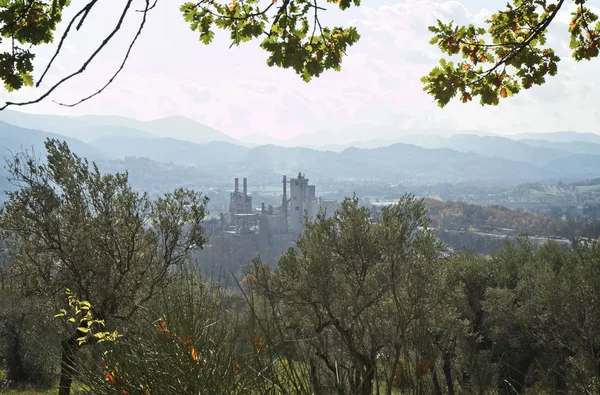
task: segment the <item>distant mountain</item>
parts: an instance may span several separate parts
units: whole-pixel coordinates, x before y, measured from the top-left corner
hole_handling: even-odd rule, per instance
[[[118,166],[135,165],[139,169],[140,180],[151,179],[152,188],[158,191],[160,181],[156,176],[144,171],[144,163],[152,163],[153,168],[169,168],[169,175],[177,168],[196,168],[184,172],[196,175],[189,181],[192,186],[203,180],[229,180],[234,177],[248,177],[261,182],[271,182],[273,175],[307,173],[313,180],[370,181],[427,185],[439,183],[480,182],[513,184],[532,181],[555,180],[571,181],[579,179],[600,177],[600,143],[591,142],[600,136],[570,132],[558,133],[553,140],[520,139],[497,136],[479,136],[472,133],[458,134],[445,131],[446,135],[432,135],[412,130],[373,130],[362,135],[363,140],[349,140],[354,132],[347,134],[348,139],[330,143],[325,138],[312,148],[263,144],[249,148],[248,143],[253,137],[258,144],[261,136],[248,136],[241,142],[193,120],[181,117],[169,117],[153,121],[140,121],[128,118],[96,116],[68,117],[37,115],[9,111],[0,113],[0,117],[24,124],[47,128],[43,131],[20,127],[0,122],[0,144],[6,158],[10,152],[32,147],[43,155],[43,140],[48,137],[54,137],[67,141],[75,152],[92,160],[101,160],[109,169],[113,160],[119,160]],[[303,142],[298,137],[284,143]],[[580,138],[570,142],[557,141],[568,138]],[[315,136],[305,136],[307,143]],[[188,136],[187,140],[173,136]],[[341,136],[334,133],[330,137]],[[347,144],[342,141],[355,141]]]
[[[421,139],[423,146],[431,148],[448,148],[462,152],[473,152],[483,156],[494,157],[515,161],[521,161],[536,165],[542,165],[548,162],[571,155],[568,151],[553,148],[539,147],[528,145],[522,142],[504,137],[496,136],[488,136],[464,135],[460,134],[445,138],[438,137],[426,140]],[[415,136],[411,141],[418,141],[418,136]]]
[[[572,155],[551,161],[544,166],[545,169],[552,171],[558,174],[562,174],[572,179],[575,178],[579,179],[584,178],[595,178],[600,177],[600,155],[571,154]]]
[[[527,180],[538,180],[555,176],[554,172],[524,163],[497,158],[493,159],[473,153],[464,153],[448,149],[429,149],[406,144],[395,144],[388,147],[369,149],[349,148],[340,153],[299,148],[283,147],[270,145],[253,148],[239,165],[245,168],[256,168],[262,171],[283,174],[295,174],[299,172],[305,172],[315,178],[335,178],[339,180],[376,180],[394,182],[428,183],[473,181],[478,180],[509,182],[521,182]]]
[[[141,130],[119,126],[103,125],[92,125],[83,127],[72,130],[66,130],[61,133],[66,136],[78,139],[85,142],[90,142],[103,137],[124,137],[143,138],[147,139],[156,137],[156,136]]]
[[[267,145],[271,144],[274,145],[284,145],[285,141],[277,138],[257,133],[253,133],[242,136],[238,139],[245,144],[252,146]]]
[[[38,155],[45,155],[45,149],[44,143],[47,138],[54,138],[62,141],[66,141],[72,151],[80,156],[88,158],[92,160],[101,159],[105,159],[109,157],[106,153],[79,140],[61,135],[57,134],[22,128],[4,122],[0,122],[0,147],[4,158],[8,157],[13,153],[21,152],[23,150],[33,150]]]
[[[561,142],[541,140],[531,139],[523,139],[519,141],[525,144],[535,147],[540,147],[549,148],[566,151],[571,153],[582,154],[600,155],[600,143],[587,142],[581,141],[577,141]]]
[[[111,154],[115,158],[122,159],[129,157],[150,158],[156,161],[181,165],[190,165],[202,167],[209,166],[214,163],[229,163],[240,159],[248,153],[249,148],[225,142],[213,142],[202,144],[196,144],[171,138],[157,138],[149,139],[130,137],[121,137],[107,136],[95,140],[89,143],[98,149]]]
[[[287,140],[283,141],[281,145],[290,146],[316,148],[321,148],[325,146],[343,146],[347,148],[360,143],[364,143],[368,141],[377,141],[381,142],[382,146],[388,146],[392,144],[404,142],[405,137],[410,135],[447,136],[451,136],[458,133],[465,134],[486,135],[487,133],[480,131],[472,131],[466,130],[462,131],[446,129],[427,129],[403,128],[390,126],[370,124],[356,124],[341,127],[326,129],[310,133],[299,135]]]
[[[59,134],[79,139],[83,141],[90,141],[101,137],[112,136],[137,137],[141,138],[166,137],[190,141],[197,143],[205,143],[213,141],[221,141],[239,144],[240,142],[224,133],[191,119],[178,116],[167,117],[151,121],[142,121],[126,117],[89,115],[85,116],[65,116],[38,114],[32,114],[15,111],[5,110],[0,112],[0,121],[6,122],[21,127]]]
[[[196,143],[205,143],[215,141],[222,141],[236,144],[240,144],[240,141],[226,134],[192,119],[180,116],[172,116],[150,121],[142,121],[124,117],[90,115],[73,118],[100,125],[118,126],[140,130],[151,134],[157,137],[163,137],[189,141]]]
[[[541,133],[524,133],[508,136],[507,137],[518,140],[525,139],[529,139],[542,140],[554,142],[588,142],[593,143],[600,144],[600,135],[592,133],[582,133],[570,131],[565,131],[563,132]]]
[[[1,192],[15,188],[8,181],[9,174],[6,168],[6,161],[11,159],[13,155],[25,151],[33,153],[35,157],[44,158],[46,154],[44,143],[47,138],[55,138],[61,141],[66,141],[70,149],[81,157],[85,157],[91,160],[101,160],[109,157],[105,153],[78,140],[60,135],[41,131],[22,128],[2,122],[0,122],[0,160],[2,163],[0,166],[0,201],[2,196]]]

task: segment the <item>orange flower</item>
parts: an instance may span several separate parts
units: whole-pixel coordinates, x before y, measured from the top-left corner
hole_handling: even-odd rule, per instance
[[[146,389],[144,395],[150,395],[150,390],[148,389]]]
[[[117,383],[117,379],[114,373],[115,372],[107,372],[105,375],[105,379],[108,383],[109,382],[114,385],[115,384]]]
[[[238,374],[240,370],[240,367],[236,361],[234,361],[236,360],[232,361],[232,363],[235,375],[236,374]]]
[[[129,394],[128,390],[124,387],[121,388],[123,394],[125,395],[129,395]]]
[[[170,331],[166,329],[166,323],[165,321],[161,321],[157,326],[157,331],[159,334],[163,334],[167,337],[170,337]]]
[[[196,361],[198,361],[199,357],[198,353],[194,346],[192,345],[190,345],[189,348],[192,358]]]
[[[256,349],[259,350],[266,350],[268,347],[261,342],[259,337],[256,333],[254,336],[254,344]]]

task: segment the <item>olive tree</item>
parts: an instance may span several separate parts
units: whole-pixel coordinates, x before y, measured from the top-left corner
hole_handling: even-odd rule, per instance
[[[422,201],[406,195],[394,206],[384,209],[381,215],[373,218],[368,208],[359,207],[358,198],[346,199],[339,210],[330,218],[321,213],[313,223],[307,222],[305,231],[297,243],[297,248],[289,250],[280,260],[276,271],[272,274],[266,266],[257,266],[250,277],[250,286],[271,304],[271,315],[279,324],[281,337],[278,346],[288,359],[301,359],[310,367],[309,371],[311,392],[320,393],[333,389],[336,393],[370,394],[382,391],[378,377],[387,376],[382,385],[391,394],[395,370],[401,361],[410,358],[417,364],[422,357],[432,358],[421,345],[429,342],[419,336],[427,336],[426,316],[431,306],[433,278],[438,248],[432,232],[427,228],[428,222]]]
[[[77,298],[92,303],[94,318],[113,328],[122,328],[169,280],[169,271],[184,263],[191,249],[204,247],[206,233],[200,223],[205,218],[207,198],[200,193],[179,189],[153,200],[146,194],[135,191],[129,186],[127,173],[102,174],[95,164],[90,164],[73,153],[65,143],[50,139],[46,143],[47,156],[45,161],[40,161],[30,153],[24,152],[15,155],[7,166],[18,189],[8,192],[8,199],[0,212],[0,226],[6,237],[16,241],[14,269],[28,292],[43,296],[58,306],[63,302],[65,289],[70,289]],[[85,328],[80,327],[65,334],[62,344],[60,394],[68,394],[75,371],[75,359],[79,344],[76,340],[87,334]]]

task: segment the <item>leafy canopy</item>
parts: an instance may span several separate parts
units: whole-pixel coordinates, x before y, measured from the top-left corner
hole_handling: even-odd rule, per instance
[[[566,8],[568,3],[573,3],[576,8],[571,14],[569,32],[571,37],[570,46],[573,58],[577,61],[586,60],[597,57],[600,49],[600,23],[597,16],[586,5],[590,0],[574,0],[570,2],[563,0],[512,0],[503,11],[496,12],[486,21],[487,27],[467,26],[456,26],[453,22],[445,23],[441,21],[428,29],[435,34],[430,43],[439,47],[442,52],[459,59],[455,61],[444,58],[422,80],[425,89],[442,108],[458,94],[463,104],[478,96],[481,105],[497,105],[500,99],[514,95],[523,89],[528,89],[535,85],[541,85],[546,82],[546,77],[556,75],[560,59],[552,48],[547,47],[547,29],[562,9]]]
[[[11,43],[9,50],[0,53],[0,78],[4,83],[5,88],[10,92],[19,89],[24,86],[33,86],[32,72],[34,55],[31,50],[32,46],[36,46],[52,42],[54,38],[54,32],[62,17],[62,10],[69,5],[70,0],[58,0],[46,1],[0,0],[0,43],[7,41]]]
[[[452,22],[439,21],[428,29],[434,34],[430,44],[437,45],[447,56],[422,79],[424,89],[442,107],[459,94],[461,101],[466,103],[478,96],[481,105],[497,105],[501,99],[546,82],[546,77],[557,74],[559,58],[554,50],[546,45],[547,29],[559,13],[572,4],[574,8],[569,27],[572,55],[576,61],[597,57],[600,49],[600,23],[596,14],[587,6],[590,0],[511,0],[504,10],[492,14],[484,27],[471,25],[459,27]],[[228,31],[232,46],[260,38],[260,47],[269,53],[267,65],[293,69],[306,82],[328,70],[340,70],[343,58],[348,48],[361,38],[355,27],[323,26],[319,18],[326,2],[343,10],[360,5],[360,0],[272,0],[202,0],[197,2],[185,2],[180,8],[186,23],[198,34],[201,42],[208,45],[213,41],[217,29]],[[56,28],[61,19],[63,9],[69,5],[69,0],[40,1],[0,0],[0,39],[11,40],[11,49],[0,55],[0,76],[9,92],[33,84],[33,54],[30,47],[53,42]],[[142,15],[139,25],[120,66],[104,86],[73,104],[58,103],[67,106],[75,106],[96,96],[106,89],[123,69],[135,44],[145,25],[147,12],[155,8],[158,1],[145,0],[145,8],[138,10],[133,7],[133,0],[126,0],[123,4],[119,21],[78,70],[64,77],[36,99],[23,102],[7,102],[0,110],[10,105],[21,106],[36,103],[44,99],[63,83],[85,71],[90,64],[122,27],[127,15],[137,12]],[[62,45],[73,29],[78,30],[84,24],[98,0],[87,0],[67,25],[53,56],[35,85],[38,86],[61,51]]]
[[[320,22],[318,12],[323,9],[316,0],[268,0],[264,2],[257,0],[238,1],[234,0],[229,4],[206,0],[197,3],[187,2],[180,7],[192,30],[197,31],[202,42],[206,44],[212,43],[215,28],[230,31],[231,46],[262,37],[261,48],[270,53],[267,64],[284,68],[291,68],[307,82],[313,77],[318,77],[325,70],[333,69],[340,71],[342,58],[347,48],[357,42],[360,37],[355,27],[323,27]],[[335,4],[344,11],[353,5],[360,6],[360,0],[327,0],[327,3]]]
[[[101,320],[116,318],[122,321],[128,319],[168,281],[168,271],[185,263],[192,249],[204,247],[206,233],[201,224],[205,217],[207,198],[200,193],[179,189],[153,200],[145,193],[134,191],[128,183],[128,173],[102,174],[96,165],[75,155],[64,142],[48,139],[45,144],[47,154],[44,163],[26,151],[18,154],[8,163],[12,183],[19,189],[7,193],[8,199],[0,210],[0,230],[5,238],[16,241],[14,268],[25,289],[53,300],[68,288],[78,297],[94,305],[94,317]]]

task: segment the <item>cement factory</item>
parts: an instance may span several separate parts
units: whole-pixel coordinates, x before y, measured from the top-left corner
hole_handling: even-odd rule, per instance
[[[210,245],[215,246],[233,243],[240,249],[250,258],[258,253],[263,255],[268,251],[270,255],[278,255],[288,248],[293,247],[299,235],[303,231],[305,217],[313,221],[322,209],[326,216],[331,216],[340,204],[334,200],[328,200],[316,196],[316,185],[309,185],[309,179],[299,172],[298,177],[289,179],[284,175],[282,181],[282,193],[281,206],[275,207],[263,203],[254,206],[252,196],[248,191],[248,183],[245,177],[242,181],[242,189],[239,188],[239,179],[235,178],[233,191],[230,195],[230,201],[227,213],[221,213],[220,221],[211,223],[208,228],[211,234]]]

